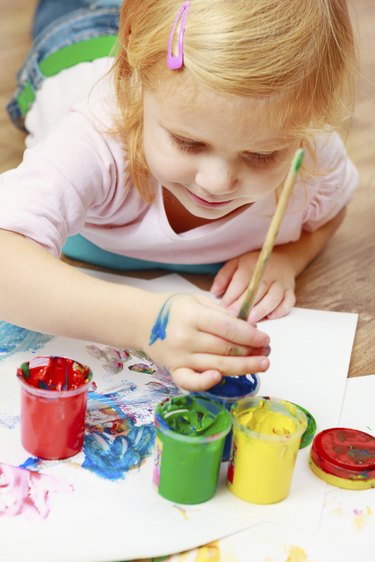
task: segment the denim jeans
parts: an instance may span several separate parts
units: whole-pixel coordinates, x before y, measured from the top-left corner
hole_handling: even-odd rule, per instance
[[[23,129],[23,120],[25,115],[35,99],[35,94],[47,76],[56,74],[63,69],[84,61],[88,61],[109,55],[113,49],[118,31],[118,25],[121,0],[40,0],[35,15],[32,28],[33,43],[29,54],[17,75],[17,90],[7,106],[10,117],[17,126]]]

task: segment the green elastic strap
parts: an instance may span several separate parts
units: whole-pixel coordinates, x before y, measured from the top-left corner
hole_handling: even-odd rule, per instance
[[[115,53],[116,35],[108,35],[89,39],[64,47],[42,60],[39,64],[40,72],[46,77],[50,77],[56,75],[61,71],[76,65],[82,62],[89,62],[107,56],[113,56]],[[35,93],[29,81],[27,82],[23,89],[17,97],[17,103],[23,115],[25,115],[31,106],[35,99]]]

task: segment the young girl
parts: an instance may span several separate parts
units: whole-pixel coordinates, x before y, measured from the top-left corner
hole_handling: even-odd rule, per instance
[[[325,245],[340,224],[358,178],[334,127],[347,117],[355,56],[352,31],[346,0],[189,0],[127,0],[122,4],[117,41],[119,3],[114,0],[41,0],[35,17],[33,49],[18,77],[19,87],[8,109],[13,119],[29,132],[23,164],[0,177],[0,258],[3,265],[0,280],[0,318],[31,329],[125,347],[141,348],[156,362],[168,368],[177,384],[189,390],[206,389],[219,381],[221,376],[266,371],[269,336],[257,330],[254,323],[263,318],[276,318],[289,313],[295,302],[295,279]],[[95,279],[59,259],[61,252],[70,257],[123,270],[153,266],[185,271],[216,271],[211,292],[221,298],[221,305],[199,296],[156,294]],[[306,148],[304,167],[293,194],[248,323],[235,317],[255,264],[277,202],[277,197],[296,148]]]

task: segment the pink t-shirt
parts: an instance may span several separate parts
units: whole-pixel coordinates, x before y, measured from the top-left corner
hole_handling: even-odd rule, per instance
[[[169,224],[164,207],[161,186],[155,184],[156,198],[151,206],[142,201],[127,172],[126,158],[118,138],[108,133],[111,98],[107,88],[102,85],[87,98],[71,107],[64,107],[65,112],[62,118],[55,103],[56,120],[38,136],[37,125],[33,133],[38,142],[29,142],[32,146],[25,151],[24,159],[19,167],[0,175],[0,227],[25,235],[58,256],[68,236],[79,233],[102,249],[118,254],[140,259],[169,263],[193,264],[221,262],[262,246],[275,206],[274,195],[245,209],[230,219],[224,218],[179,234],[175,233]],[[313,231],[334,217],[350,200],[358,181],[357,171],[347,155],[340,137],[334,133],[319,136],[315,140],[315,164],[305,157],[305,168],[317,168],[318,172],[313,179],[308,176],[299,178],[277,238],[278,244],[299,240],[302,230]],[[47,82],[45,88],[55,85],[58,91],[66,92],[67,70]],[[55,98],[41,94],[33,109],[35,116],[46,112],[46,100]],[[58,81],[64,80],[65,88]]]

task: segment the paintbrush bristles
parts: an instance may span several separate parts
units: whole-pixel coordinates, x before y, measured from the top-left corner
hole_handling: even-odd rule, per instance
[[[249,285],[246,291],[242,305],[237,318],[247,320],[254,302],[259,286],[262,277],[274,245],[280,226],[286,210],[291,193],[294,187],[297,176],[302,164],[304,153],[303,149],[298,149],[295,154],[289,171],[285,181],[284,186],[273,217],[268,230],[262,249],[260,253]]]

